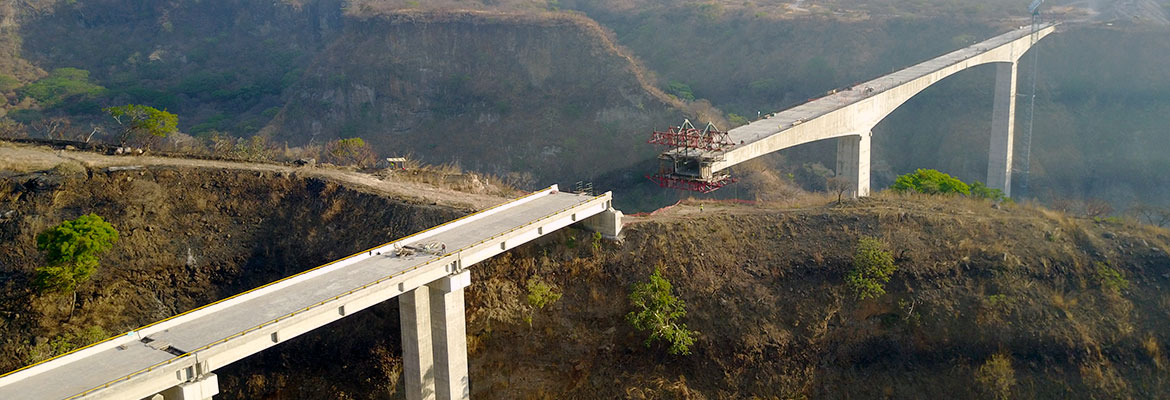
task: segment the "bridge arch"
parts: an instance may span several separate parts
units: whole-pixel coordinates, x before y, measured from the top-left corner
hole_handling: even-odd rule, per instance
[[[1048,24],[1035,29],[1028,27],[1015,30],[876,79],[847,88],[832,91],[826,96],[731,130],[727,134],[737,146],[723,153],[694,155],[675,152],[665,152],[660,158],[676,160],[691,159],[703,166],[701,176],[682,176],[682,179],[700,180],[711,179],[708,175],[765,154],[807,143],[829,139],[838,139],[837,174],[850,180],[853,196],[867,196],[870,191],[869,177],[872,129],[895,110],[925,89],[950,76],[973,67],[988,64],[997,65],[987,185],[1010,195],[1010,176],[1018,60],[1039,40],[1054,32],[1056,25]]]

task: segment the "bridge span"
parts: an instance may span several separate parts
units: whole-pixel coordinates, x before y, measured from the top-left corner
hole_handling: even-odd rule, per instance
[[[412,399],[468,399],[471,386],[467,366],[463,288],[471,284],[467,267],[571,224],[580,223],[609,237],[620,233],[622,212],[612,209],[612,193],[594,196],[561,192],[555,186],[362,252],[209,305],[155,323],[59,357],[0,376],[0,400],[61,399],[158,399],[205,400],[219,392],[214,370],[388,299],[399,297],[407,398]]]
[[[810,142],[838,138],[836,175],[848,179],[852,196],[867,196],[870,191],[870,155],[872,128],[901,105],[928,87],[955,73],[983,64],[997,63],[987,183],[989,187],[1001,190],[1010,197],[1018,61],[1036,42],[1055,31],[1056,23],[1018,29],[873,80],[832,92],[828,95],[726,132],[725,147],[719,145],[681,146],[662,153],[659,158],[664,161],[667,172],[658,178],[697,184],[703,187],[716,188],[729,179],[726,168],[769,153]]]

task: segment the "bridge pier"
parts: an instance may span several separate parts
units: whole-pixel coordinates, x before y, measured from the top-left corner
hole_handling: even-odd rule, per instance
[[[1017,79],[1017,62],[1012,62],[996,63],[997,67],[993,113],[988,165],[987,184],[989,188],[1002,190],[1005,196],[1010,196],[1012,159],[1013,153]]]
[[[622,228],[622,223],[623,213],[619,210],[615,209],[607,204],[608,208],[604,211],[583,221],[582,224],[584,228],[596,232],[601,233],[604,238],[614,240],[618,239]]]
[[[457,274],[445,277],[427,285],[430,290],[431,322],[435,368],[436,395],[439,400],[458,399],[470,399],[470,386],[467,359],[466,328],[464,298],[464,288],[470,285],[470,271],[464,271]]]
[[[871,144],[872,132],[867,130],[860,134],[847,136],[838,138],[836,176],[845,180],[848,187],[846,193],[853,198],[870,195],[870,176]]]
[[[403,363],[405,386],[405,393],[408,400],[435,400],[434,364],[433,360],[430,315],[430,293],[427,286],[422,286],[398,296],[403,354],[402,359]]]
[[[464,297],[463,289],[470,285],[470,271],[463,272],[440,279],[399,296],[400,313],[403,347],[403,359],[407,400],[427,400],[468,399],[470,394],[467,354]]]
[[[187,382],[170,388],[160,393],[149,397],[148,400],[212,400],[213,396],[219,394],[218,380],[216,374],[212,373],[208,373],[195,380]]]

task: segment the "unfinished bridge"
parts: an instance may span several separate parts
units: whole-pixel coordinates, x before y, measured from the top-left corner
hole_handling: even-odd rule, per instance
[[[410,399],[468,399],[470,394],[465,327],[464,288],[472,283],[467,267],[574,223],[611,237],[620,234],[622,212],[613,209],[611,192],[597,196],[560,192],[555,186],[362,252],[206,306],[140,328],[65,355],[0,376],[0,400],[65,399],[102,399],[207,400],[218,393],[218,378],[213,371],[258,352],[392,298],[399,298],[406,398]]]
[[[710,192],[734,181],[727,168],[760,156],[799,145],[827,139],[837,139],[836,175],[847,180],[851,196],[867,196],[870,191],[870,165],[872,129],[894,110],[928,87],[955,73],[984,64],[997,64],[987,179],[987,186],[1010,196],[1017,84],[1017,67],[1019,59],[1038,41],[1055,31],[1056,24],[1049,23],[1021,28],[873,80],[842,89],[831,91],[828,95],[723,133],[710,124],[700,130],[688,122],[664,132],[656,132],[649,142],[670,147],[658,157],[662,161],[660,172],[649,177],[664,187]]]

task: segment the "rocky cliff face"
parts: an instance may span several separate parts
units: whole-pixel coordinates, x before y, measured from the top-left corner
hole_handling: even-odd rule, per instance
[[[302,81],[288,91],[285,109],[264,131],[291,143],[321,142],[339,137],[361,137],[387,155],[411,154],[434,163],[456,163],[471,169],[502,175],[529,172],[541,182],[573,183],[622,169],[654,156],[654,148],[640,144],[647,130],[681,118],[681,112],[670,109],[643,89],[632,73],[630,62],[606,47],[590,29],[575,19],[457,13],[378,17],[350,23],[305,72]]]

